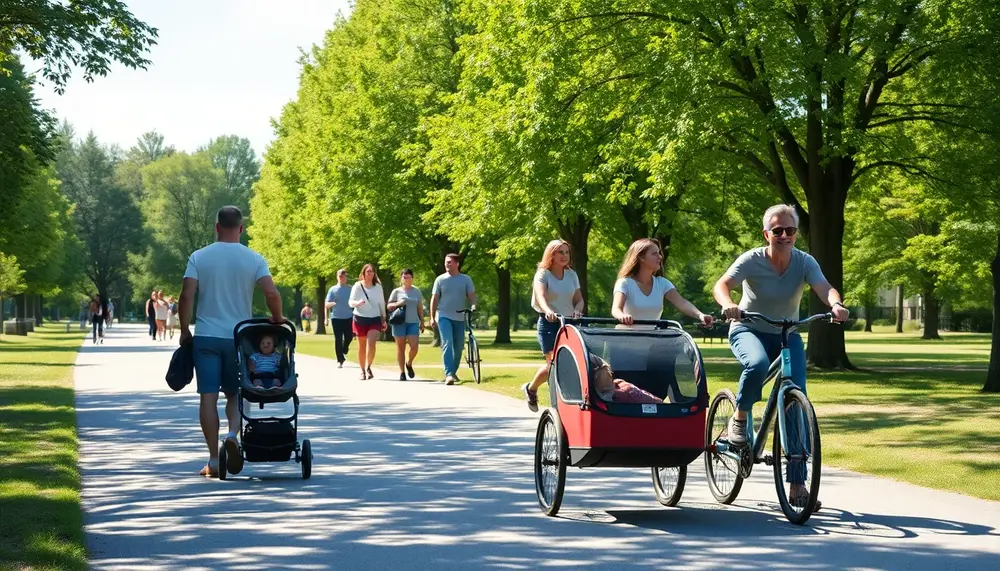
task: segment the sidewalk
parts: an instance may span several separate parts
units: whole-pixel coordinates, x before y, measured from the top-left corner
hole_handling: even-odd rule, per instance
[[[179,393],[170,392],[162,379],[174,344],[149,341],[141,327],[115,326],[101,346],[83,345],[75,369],[78,424],[87,543],[94,569],[361,569],[387,570],[576,567],[599,569],[807,568],[812,569],[987,569],[1000,562],[1000,504],[836,470],[824,470],[822,496],[825,507],[805,528],[789,525],[777,509],[771,472],[761,465],[744,487],[736,506],[718,506],[707,491],[700,459],[691,465],[685,494],[678,509],[661,508],[654,500],[648,469],[571,469],[561,518],[543,517],[536,503],[532,470],[533,436],[537,418],[517,400],[484,391],[421,381],[356,380],[357,368],[336,369],[334,361],[300,355],[301,437],[312,439],[315,457],[312,480],[302,481],[296,464],[248,464],[243,473],[224,482],[196,475],[207,457],[197,421],[197,399],[192,386]],[[399,374],[380,370],[380,379],[395,379]]]

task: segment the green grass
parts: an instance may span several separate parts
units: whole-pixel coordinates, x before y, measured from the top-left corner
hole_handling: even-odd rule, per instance
[[[3,336],[0,342],[0,515],[0,569],[87,569],[80,498],[81,481],[77,462],[77,442],[72,377],[74,360],[84,334],[78,331],[67,333],[56,325],[38,329],[27,337]]]
[[[847,332],[847,350],[858,371],[825,372],[810,370],[808,388],[820,419],[825,464],[992,500],[1000,500],[1000,410],[1000,395],[979,393],[986,371],[965,369],[986,368],[990,349],[990,335],[942,332],[942,340],[922,341],[918,332],[895,334],[888,328],[879,328],[873,333]],[[541,364],[541,356],[532,330],[514,333],[512,346],[492,346],[493,332],[480,331],[485,380],[478,388],[521,399],[520,386],[534,375],[535,368],[488,366],[506,364]],[[724,387],[735,389],[740,371],[726,341],[701,344],[711,394]],[[440,350],[430,346],[430,335],[424,335],[416,363],[436,366],[418,370],[419,374],[440,379]],[[302,335],[298,351],[318,356],[332,357],[332,336]],[[394,346],[382,342],[375,363],[386,368],[395,369]],[[549,404],[545,389],[539,395],[542,406]],[[460,373],[470,387],[471,376],[465,368]],[[893,367],[906,367],[914,370],[888,370]]]

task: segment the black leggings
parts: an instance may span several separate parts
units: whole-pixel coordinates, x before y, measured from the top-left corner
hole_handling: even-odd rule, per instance
[[[147,317],[149,328],[149,335],[155,339],[157,330],[156,322],[154,317]]]
[[[96,341],[99,337],[103,339],[103,329],[104,321],[103,317],[99,316],[93,316],[92,320],[93,340]]]

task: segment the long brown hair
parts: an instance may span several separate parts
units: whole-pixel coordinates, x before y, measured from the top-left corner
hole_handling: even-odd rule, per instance
[[[550,241],[546,246],[543,252],[542,258],[537,267],[540,269],[551,270],[554,256],[559,247],[566,245],[571,255],[571,247],[569,243],[561,239],[556,239]],[[571,262],[567,263],[566,268],[572,268]]]
[[[642,238],[633,242],[627,251],[622,265],[618,274],[618,278],[634,277],[638,271],[640,260],[653,247],[662,250],[658,241],[653,239],[646,238]],[[654,276],[662,276],[662,267],[654,271]]]
[[[368,269],[372,269],[373,273],[373,285],[380,283],[378,277],[377,272],[372,264],[368,263],[363,266],[359,275],[359,281],[363,283],[365,282],[364,276]]]

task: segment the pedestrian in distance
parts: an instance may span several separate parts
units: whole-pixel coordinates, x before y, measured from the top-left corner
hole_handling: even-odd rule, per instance
[[[164,298],[162,290],[156,292],[155,312],[156,332],[160,341],[164,341],[166,338],[166,324],[169,311],[169,305],[165,298]]]
[[[374,378],[371,368],[374,361],[377,343],[379,336],[386,328],[386,308],[383,290],[372,264],[366,264],[362,270],[358,281],[352,288],[349,304],[353,309],[353,330],[358,339],[358,359],[361,370],[361,380]]]
[[[145,304],[145,314],[147,323],[149,327],[149,334],[153,340],[156,340],[156,335],[157,331],[156,324],[156,313],[155,315],[157,291],[153,290],[150,295]]]
[[[349,350],[349,346],[353,338],[353,310],[350,304],[350,300],[352,288],[347,283],[347,269],[340,269],[337,273],[337,279],[338,283],[329,289],[325,301],[325,309],[329,315],[334,337],[335,351],[338,368],[342,368],[346,360]]]
[[[444,262],[446,271],[435,279],[433,286],[430,307],[430,327],[437,325],[441,340],[442,357],[445,377],[445,384],[452,385],[459,381],[457,371],[461,362],[465,332],[465,319],[462,311],[468,307],[474,311],[477,298],[473,282],[469,276],[460,272],[461,261],[458,254],[451,253],[446,255]]]
[[[406,380],[407,376],[412,380],[415,376],[413,363],[419,349],[419,334],[423,333],[425,327],[424,322],[423,295],[420,289],[413,285],[413,271],[408,268],[401,272],[402,287],[393,289],[389,296],[387,307],[390,312],[400,309],[404,310],[404,320],[400,323],[391,323],[392,332],[396,345],[397,362],[399,367],[401,381]],[[407,346],[410,354],[406,355]]]
[[[240,243],[243,226],[242,212],[236,206],[225,206],[218,211],[215,227],[217,241],[192,253],[188,259],[179,306],[180,328],[180,345],[193,341],[194,365],[199,396],[199,419],[209,454],[208,462],[201,470],[200,475],[214,477],[218,475],[220,421],[218,411],[219,391],[226,395],[225,409],[229,431],[225,438],[229,473],[237,474],[242,470],[244,460],[239,448],[241,421],[238,408],[238,374],[233,334],[237,323],[252,318],[252,303],[255,286],[261,290],[270,313],[270,321],[276,324],[283,323],[281,297],[271,277],[268,265],[263,256]],[[190,327],[196,298],[198,310],[196,327],[197,335],[193,337]]]
[[[302,309],[300,315],[302,326],[304,332],[311,332],[311,322],[313,315],[313,311],[310,303],[306,303]]]
[[[552,356],[560,324],[558,316],[575,317],[582,315],[584,301],[578,276],[571,266],[571,250],[568,242],[559,239],[550,241],[544,250],[533,281],[531,306],[539,315],[537,322],[537,338],[546,363],[537,370],[532,380],[521,387],[529,408],[535,413],[538,409],[537,390],[548,380]]]

